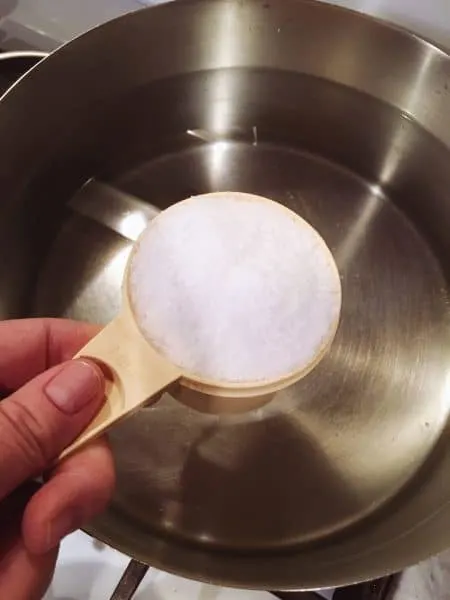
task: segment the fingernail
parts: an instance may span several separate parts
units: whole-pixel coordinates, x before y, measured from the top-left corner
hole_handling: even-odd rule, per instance
[[[52,403],[61,411],[69,415],[75,414],[79,412],[92,401],[100,396],[103,392],[103,382],[100,370],[86,361],[74,360],[65,365],[46,386],[45,393]]]
[[[55,518],[48,524],[47,534],[46,538],[42,545],[39,549],[40,553],[45,553],[57,547],[64,538],[78,529],[82,524],[75,513],[68,511]]]

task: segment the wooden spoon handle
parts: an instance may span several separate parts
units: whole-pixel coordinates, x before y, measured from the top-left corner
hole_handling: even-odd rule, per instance
[[[182,374],[179,368],[169,362],[152,348],[142,336],[131,318],[124,313],[111,322],[75,356],[79,358],[85,357],[98,362],[106,374],[105,404],[95,418],[79,437],[60,455],[60,460],[101,434],[122,419],[135,411],[152,399],[156,400],[158,394],[180,379]]]

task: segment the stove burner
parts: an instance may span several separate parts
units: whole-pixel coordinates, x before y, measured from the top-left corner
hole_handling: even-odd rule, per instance
[[[333,594],[332,600],[392,600],[397,586],[399,575],[394,575],[366,583],[348,587],[336,589]],[[149,570],[148,566],[135,560],[131,560],[110,599],[111,600],[132,600],[141,582]],[[276,599],[283,600],[323,600],[323,596],[315,592],[271,592]]]

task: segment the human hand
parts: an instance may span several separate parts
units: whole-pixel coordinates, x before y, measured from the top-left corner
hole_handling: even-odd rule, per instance
[[[0,404],[0,597],[15,600],[39,600],[44,594],[52,578],[61,539],[81,526],[106,507],[114,486],[114,469],[111,455],[105,441],[97,441],[60,463],[50,474],[40,489],[31,482],[32,478],[46,472],[64,448],[68,446],[89,423],[101,407],[104,396],[104,382],[101,370],[90,362],[69,359],[98,331],[93,325],[53,319],[28,319],[0,322],[0,388],[11,393]]]

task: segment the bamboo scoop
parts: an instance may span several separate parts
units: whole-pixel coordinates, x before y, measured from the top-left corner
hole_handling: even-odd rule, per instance
[[[173,386],[175,397],[193,407],[216,413],[249,410],[266,403],[275,392],[301,379],[319,363],[332,343],[338,326],[341,304],[340,278],[330,250],[316,231],[297,215],[278,203],[253,195],[230,192],[198,196],[173,205],[153,219],[136,244],[129,259],[122,287],[123,303],[120,314],[76,356],[97,360],[107,375],[106,402],[96,418],[62,456],[73,452]]]

